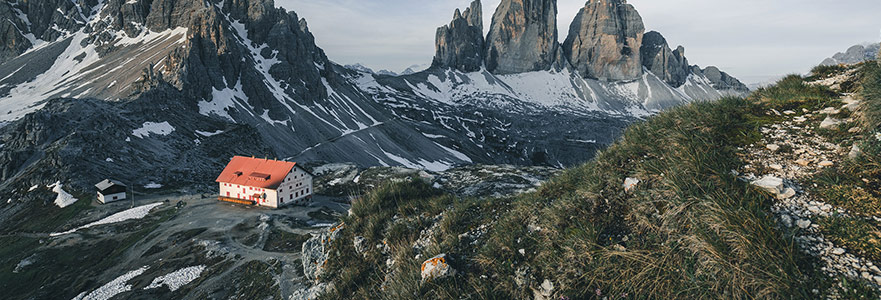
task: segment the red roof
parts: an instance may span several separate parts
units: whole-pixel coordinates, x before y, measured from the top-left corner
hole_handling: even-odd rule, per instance
[[[231,160],[223,171],[216,180],[216,182],[223,183],[229,183],[238,185],[271,189],[276,189],[295,166],[295,162],[273,160],[235,156]]]

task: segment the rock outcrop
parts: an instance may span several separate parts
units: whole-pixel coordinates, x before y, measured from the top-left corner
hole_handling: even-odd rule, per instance
[[[645,29],[641,17],[632,5],[627,4],[625,0],[589,0],[578,13],[570,26],[569,34],[562,47],[568,60],[583,77],[611,81],[631,80],[638,78],[642,73],[642,63],[640,57],[640,50]]]
[[[458,9],[455,11],[452,22],[448,25],[443,26],[437,29],[436,40],[436,53],[431,67],[453,68],[465,72],[471,72],[480,70],[483,65],[484,45],[482,13],[482,8],[480,0],[476,0],[471,3],[470,7],[465,10],[464,14]]]
[[[840,52],[831,57],[824,60],[820,65],[828,66],[842,64],[855,64],[871,60],[876,60],[879,56],[879,51],[881,51],[881,44],[877,43],[866,45],[854,45],[844,52]]]
[[[701,69],[697,66],[692,66],[691,72],[697,75],[702,75],[708,79],[713,87],[721,91],[732,91],[744,93],[749,92],[749,88],[735,77],[733,77],[726,73],[721,71],[716,66],[711,66]]]
[[[556,22],[557,9],[556,0],[503,0],[493,16],[491,28],[487,37],[486,66],[489,71],[495,74],[507,74],[528,72],[533,71],[548,70],[555,66],[560,56]]]
[[[655,31],[651,31],[644,35],[640,52],[642,63],[644,67],[673,87],[679,87],[685,83],[690,72],[690,67],[685,56],[685,51],[684,47],[680,46],[675,50],[671,50],[665,38],[659,33]]]

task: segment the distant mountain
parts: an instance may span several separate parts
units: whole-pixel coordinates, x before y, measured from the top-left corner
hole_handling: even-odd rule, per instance
[[[391,71],[384,69],[378,71],[374,71],[374,70],[359,63],[357,63],[353,65],[345,65],[344,68],[355,71],[374,74],[380,75],[393,76],[398,76],[398,74],[392,71]]]
[[[340,66],[332,63],[315,43],[306,21],[266,0],[78,0],[48,0],[37,2],[3,2],[0,9],[5,46],[0,48],[0,120],[8,125],[0,130],[2,187],[21,187],[39,181],[71,181],[82,189],[105,177],[125,179],[137,184],[174,181],[183,186],[211,182],[214,170],[233,154],[265,156],[304,161],[353,162],[361,166],[396,165],[433,170],[474,163],[502,163],[564,167],[577,164],[592,157],[597,150],[612,142],[630,122],[676,105],[746,93],[746,86],[717,68],[688,65],[683,46],[672,51],[660,32],[645,33],[639,13],[623,0],[589,1],[572,24],[566,44],[557,43],[556,1],[505,0],[496,8],[488,37],[483,36],[482,4],[476,0],[463,12],[456,10],[451,23],[436,30],[436,54],[430,67],[414,65],[399,76],[389,70],[375,71],[362,65]],[[175,130],[158,134],[134,134],[156,123]],[[178,170],[145,177],[141,174],[155,169]],[[187,160],[169,159],[175,153],[192,153]],[[64,172],[44,173],[48,165]],[[66,121],[53,125],[61,115]],[[86,161],[76,157],[102,158]]]
[[[430,65],[426,64],[415,64],[408,67],[399,74],[402,75],[408,75],[422,71],[430,67]]]
[[[844,64],[855,64],[870,60],[874,60],[878,58],[881,51],[881,43],[865,43],[867,44],[856,45],[849,48],[844,52],[837,53],[831,57],[824,60],[821,64],[825,66]]]

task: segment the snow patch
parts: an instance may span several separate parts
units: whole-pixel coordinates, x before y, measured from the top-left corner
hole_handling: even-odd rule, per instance
[[[163,285],[167,286],[172,292],[189,283],[198,278],[205,269],[205,265],[198,265],[200,266],[195,266],[184,268],[174,272],[155,278],[150,285],[143,289],[151,289],[160,287]]]
[[[58,195],[53,203],[62,208],[64,208],[76,202],[78,199],[73,196],[64,190],[63,191],[63,186],[60,181],[46,187],[48,188],[52,188],[52,191]]]
[[[229,114],[229,110],[237,106],[246,107],[241,103],[245,103],[249,99],[245,93],[243,92],[241,80],[238,80],[235,86],[231,88],[227,87],[221,90],[218,90],[212,87],[212,101],[201,101],[198,103],[199,109],[199,113],[206,116],[216,115],[232,121],[235,121]]]
[[[165,136],[175,131],[175,128],[170,125],[167,121],[161,123],[149,122],[143,123],[142,127],[137,129],[133,130],[132,135],[140,138],[144,138],[152,134],[156,134]]]
[[[143,187],[146,189],[159,189],[163,187],[163,185],[158,183],[152,182],[150,182]]]
[[[59,236],[68,234],[84,229],[100,225],[116,223],[134,219],[142,219],[154,208],[163,204],[163,201],[151,204],[145,205],[129,209],[109,216],[98,221],[87,224],[65,232],[54,233],[50,233],[51,237]]]
[[[131,271],[124,274],[88,294],[82,293],[74,298],[73,300],[105,300],[110,299],[119,294],[131,290],[132,286],[126,283],[130,280],[144,273],[149,268],[147,265],[136,270]]]
[[[203,136],[208,137],[224,133],[224,131],[222,130],[218,130],[214,132],[211,132],[199,131],[197,129],[196,133]]]

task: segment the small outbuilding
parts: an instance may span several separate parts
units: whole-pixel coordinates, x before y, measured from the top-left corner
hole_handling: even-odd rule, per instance
[[[97,200],[103,204],[112,202],[119,201],[126,199],[127,186],[118,181],[109,179],[105,179],[97,184],[95,186],[97,190]]]
[[[294,162],[234,156],[216,180],[219,185],[219,200],[249,205],[256,205],[276,208],[288,205],[305,205],[311,200],[313,191],[313,175]]]

